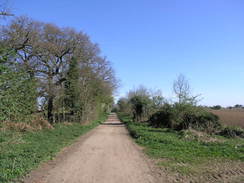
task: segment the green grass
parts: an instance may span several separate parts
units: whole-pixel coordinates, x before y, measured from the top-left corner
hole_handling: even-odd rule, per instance
[[[195,140],[189,140],[183,137],[182,132],[173,131],[169,129],[155,128],[150,127],[147,123],[139,123],[131,122],[130,117],[120,114],[119,116],[121,120],[127,123],[127,127],[130,133],[135,139],[137,143],[145,148],[145,152],[151,157],[161,159],[159,164],[168,167],[172,170],[176,171],[183,174],[188,174],[195,173],[201,165],[205,164],[212,161],[244,161],[244,139],[233,138],[233,139],[215,136],[214,137],[220,140],[216,142],[207,142]]]
[[[23,176],[31,170],[37,167],[41,162],[46,161],[51,159],[64,147],[74,142],[75,139],[95,127],[107,118],[104,115],[100,120],[96,120],[88,125],[81,125],[77,123],[71,124],[73,125],[56,124],[54,129],[47,129],[35,132],[26,132],[22,133],[11,131],[0,131],[0,182],[5,183],[10,182],[15,179]]]

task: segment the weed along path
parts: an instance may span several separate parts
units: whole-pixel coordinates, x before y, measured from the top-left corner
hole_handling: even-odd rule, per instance
[[[154,183],[158,182],[153,175],[150,165],[146,158],[137,146],[130,138],[127,130],[124,125],[118,120],[116,114],[111,114],[107,121],[79,139],[76,143],[65,149],[53,160],[40,166],[41,167],[34,171],[23,181],[26,183]]]

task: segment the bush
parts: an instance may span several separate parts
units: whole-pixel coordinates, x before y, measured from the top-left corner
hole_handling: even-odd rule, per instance
[[[29,73],[25,70],[20,68],[13,64],[7,64],[8,57],[13,56],[10,52],[0,48],[0,121],[15,121],[21,122],[29,120],[29,116],[35,112],[37,108],[36,109],[37,95],[37,82],[35,79],[31,78]]]
[[[222,129],[219,133],[219,135],[221,135],[227,137],[233,138],[234,137],[239,137],[244,138],[244,130],[240,128],[236,127],[226,127]]]
[[[219,105],[215,105],[217,106],[212,106],[211,109],[217,110],[221,110],[219,109],[223,108]]]
[[[217,116],[212,113],[208,112],[203,109],[196,107],[192,108],[192,109],[185,111],[182,117],[182,121],[180,124],[180,129],[187,129],[192,128],[198,130],[205,131],[209,133],[212,133],[216,131],[221,125],[220,125],[218,116]]]
[[[138,95],[136,95],[132,97],[129,102],[130,102],[131,106],[132,106],[133,116],[133,120],[137,122],[140,122],[144,120],[145,118],[148,119],[147,116],[148,116],[148,112],[151,100],[150,99],[148,96]]]
[[[157,127],[157,128],[161,127],[170,128],[178,130],[187,129],[192,128],[198,130],[205,131],[209,133],[213,133],[214,132],[221,126],[219,122],[218,116],[215,115],[209,112],[208,112],[202,108],[190,105],[191,104],[181,104],[177,103],[173,105],[166,104],[157,112],[150,117],[149,122],[153,127]]]
[[[152,126],[157,128],[161,127],[168,128],[173,128],[174,124],[174,111],[172,106],[168,104],[166,104],[160,109],[162,110],[160,110],[155,113],[150,117],[149,122]]]
[[[113,107],[111,111],[113,113],[119,112],[117,111],[119,110],[115,107]]]

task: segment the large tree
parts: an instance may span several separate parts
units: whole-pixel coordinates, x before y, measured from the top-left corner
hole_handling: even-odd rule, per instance
[[[92,116],[87,113],[94,114],[95,111],[99,111],[98,108],[105,108],[100,104],[111,102],[111,97],[116,86],[116,82],[113,70],[109,61],[100,56],[100,51],[97,45],[91,42],[88,36],[82,32],[78,32],[71,28],[60,28],[55,25],[38,22],[26,17],[18,17],[8,26],[5,27],[1,32],[1,44],[15,51],[16,53],[16,57],[8,60],[8,63],[13,65],[17,68],[25,70],[29,75],[29,77],[38,80],[38,85],[37,90],[39,94],[38,96],[42,109],[46,109],[47,117],[51,123],[55,120],[55,114],[59,113],[61,107],[64,114],[67,113],[64,100],[68,98],[73,100],[78,97],[78,94],[73,94],[79,90],[80,104],[80,112],[81,116]],[[71,114],[77,113],[74,109],[75,104],[73,103],[69,109]],[[71,90],[67,92],[68,85]]]
[[[80,96],[81,92],[79,82],[80,75],[80,71],[78,63],[76,58],[72,58],[71,62],[70,62],[68,71],[66,76],[65,85],[65,102],[66,106],[70,111],[71,115],[75,115],[79,118],[80,118],[81,102],[81,98]]]

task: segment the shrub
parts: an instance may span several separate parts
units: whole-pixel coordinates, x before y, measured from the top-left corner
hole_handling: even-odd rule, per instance
[[[209,112],[208,112],[202,108],[198,107],[188,104],[181,104],[177,103],[173,105],[166,104],[157,112],[152,115],[149,120],[149,123],[154,127],[158,127],[156,128],[163,127],[170,128],[178,130],[193,128],[194,129],[209,132],[207,133],[212,133],[214,132],[221,126],[219,122],[218,116],[215,115]]]
[[[244,130],[240,128],[236,127],[226,127],[222,129],[219,133],[219,135],[221,135],[227,137],[233,138],[234,137],[239,137],[244,138]]]
[[[46,120],[41,116],[39,115],[35,115],[31,121],[28,123],[36,130],[49,129],[53,129],[53,126]]]
[[[214,105],[216,106],[212,106],[211,109],[217,110],[221,110],[219,109],[223,108],[219,105]]]
[[[17,67],[18,66],[13,64],[11,65],[7,64],[8,56],[10,51],[5,50],[0,48],[0,121],[13,121],[17,122],[28,121],[30,115],[36,111],[37,93],[37,82],[35,79],[31,78],[29,73],[25,70]]]
[[[186,129],[191,128],[199,130],[209,132],[207,133],[212,133],[216,131],[221,125],[220,125],[218,116],[215,115],[200,108],[196,107],[193,108],[184,112],[182,119],[182,121],[180,124],[180,128],[182,129]]]
[[[132,97],[129,102],[130,102],[131,106],[132,106],[133,116],[133,120],[137,122],[140,122],[144,120],[147,116],[151,100],[150,99],[148,96],[138,95],[136,95]]]
[[[169,128],[173,128],[174,124],[174,110],[172,106],[168,104],[166,104],[160,109],[162,110],[160,110],[155,113],[150,117],[149,122],[152,126],[157,128],[162,127]]]
[[[17,122],[19,123],[13,122],[2,122],[2,128],[0,128],[1,131],[9,130],[19,132],[29,132],[34,130],[34,128],[28,124],[23,122]]]
[[[36,115],[30,118],[33,118],[30,121],[26,122],[13,122],[9,121],[1,122],[0,130],[10,130],[18,132],[36,131],[44,129],[53,129],[53,126],[46,120],[43,117]]]
[[[113,113],[119,112],[117,111],[119,110],[115,107],[113,107],[111,111]]]

